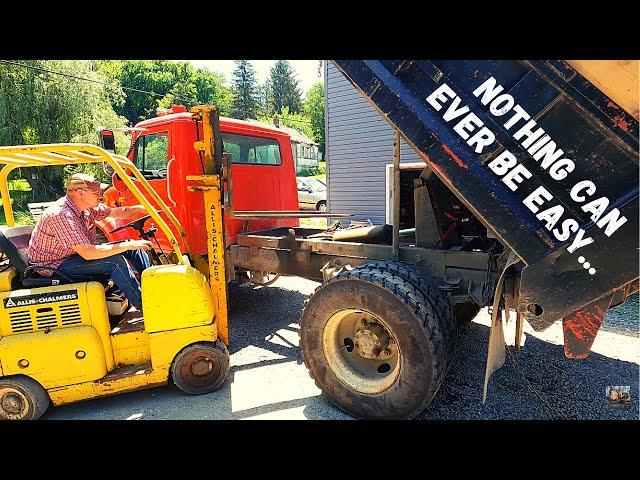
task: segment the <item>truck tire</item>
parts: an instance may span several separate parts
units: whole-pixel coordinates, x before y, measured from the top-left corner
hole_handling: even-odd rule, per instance
[[[230,357],[227,347],[218,339],[215,343],[204,342],[196,343],[183,348],[173,360],[171,368],[171,376],[176,386],[185,393],[193,395],[205,394],[213,391],[222,385],[230,366]]]
[[[48,408],[50,401],[47,391],[36,381],[26,376],[9,376],[11,377],[0,378],[0,420],[35,420],[41,417]]]
[[[442,330],[443,320],[437,310],[432,308],[421,291],[399,275],[376,268],[363,266],[341,273],[318,288],[305,303],[300,322],[300,343],[303,359],[313,380],[334,405],[352,415],[361,418],[389,419],[410,418],[424,410],[441,385],[446,366],[450,364]]]
[[[461,326],[466,324],[472,321],[476,317],[479,312],[481,308],[477,305],[473,303],[461,303],[453,305],[453,311],[457,324]]]
[[[420,290],[427,300],[430,306],[437,311],[437,315],[442,321],[441,329],[445,338],[448,359],[452,359],[455,348],[457,339],[457,324],[455,314],[455,306],[452,307],[451,301],[428,274],[418,267],[414,265],[394,261],[384,260],[370,263],[366,265],[390,272],[401,277]]]

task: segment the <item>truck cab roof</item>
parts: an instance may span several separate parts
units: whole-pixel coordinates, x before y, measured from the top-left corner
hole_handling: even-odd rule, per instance
[[[278,128],[227,117],[220,117],[220,127],[223,132],[228,130],[237,131],[242,131],[245,133],[256,133],[260,135],[267,134],[274,137],[291,137],[288,133]],[[192,114],[188,112],[182,112],[178,113],[172,113],[158,116],[140,122],[135,125],[136,128],[149,128],[168,123],[183,122],[193,122]]]

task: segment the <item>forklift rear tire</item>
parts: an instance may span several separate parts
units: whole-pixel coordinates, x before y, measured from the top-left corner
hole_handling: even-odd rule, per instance
[[[188,394],[195,395],[205,394],[213,391],[223,384],[230,366],[230,356],[227,348],[220,340],[212,343],[204,342],[190,345],[182,349],[175,357],[171,369],[171,374],[173,381],[179,389]]]
[[[0,379],[0,420],[35,420],[41,417],[45,412],[49,406],[50,400],[46,390],[36,381],[26,376],[13,376]]]
[[[443,379],[446,366],[450,363],[442,329],[446,322],[441,318],[438,310],[431,308],[422,291],[400,276],[371,266],[363,266],[342,273],[317,288],[305,305],[300,322],[300,344],[303,358],[311,377],[333,404],[351,415],[362,418],[388,419],[411,418],[422,412],[434,397]]]

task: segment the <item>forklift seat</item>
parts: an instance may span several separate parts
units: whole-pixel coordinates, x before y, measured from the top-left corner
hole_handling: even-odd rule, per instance
[[[0,227],[0,250],[4,252],[9,259],[10,263],[16,270],[24,288],[32,288],[64,284],[79,282],[95,281],[99,281],[104,284],[103,279],[87,276],[75,275],[71,277],[58,272],[54,268],[29,266],[27,251],[34,226],[20,226],[18,227]],[[37,270],[50,270],[54,273],[49,277],[39,275]]]

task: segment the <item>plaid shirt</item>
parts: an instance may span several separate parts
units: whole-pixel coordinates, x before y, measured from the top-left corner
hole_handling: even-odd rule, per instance
[[[63,261],[76,253],[72,246],[83,244],[96,244],[96,227],[95,222],[103,219],[111,213],[111,208],[103,204],[94,209],[87,209],[80,213],[70,198],[65,196],[44,211],[32,233],[27,253],[30,265],[58,267]],[[38,271],[41,275],[50,276],[51,271]]]

